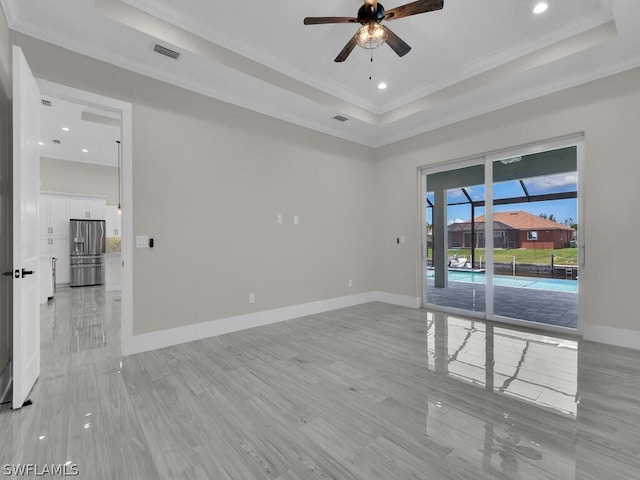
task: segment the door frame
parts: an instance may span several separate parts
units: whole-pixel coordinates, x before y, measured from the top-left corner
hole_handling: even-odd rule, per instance
[[[527,327],[550,332],[582,336],[584,327],[584,287],[586,279],[586,260],[585,235],[587,222],[585,206],[584,184],[585,162],[585,141],[584,132],[492,151],[455,160],[440,162],[418,168],[420,192],[419,200],[420,232],[421,236],[419,258],[422,266],[421,279],[421,304],[423,308],[474,318],[481,318],[506,324]],[[577,164],[577,193],[578,227],[577,231],[578,245],[578,309],[577,328],[573,329],[495,315],[493,308],[493,268],[487,268],[487,278],[485,290],[486,300],[485,312],[474,312],[452,307],[446,307],[428,303],[426,272],[426,249],[427,243],[425,205],[424,204],[427,192],[426,177],[430,174],[483,163],[485,164],[485,203],[486,229],[485,233],[486,265],[493,265],[493,190],[486,185],[493,185],[493,162],[501,159],[544,152],[572,146],[576,146]]]
[[[48,95],[72,102],[121,114],[121,220],[122,224],[121,247],[122,271],[121,296],[121,353],[125,356],[130,349],[133,327],[133,250],[132,246],[133,230],[133,217],[132,213],[133,203],[133,165],[132,142],[133,138],[132,127],[132,105],[129,103],[60,84],[36,78],[42,94]]]
[[[420,206],[419,210],[420,222],[420,240],[419,245],[421,245],[420,262],[422,266],[421,275],[421,307],[435,309],[450,313],[475,318],[484,319],[486,316],[485,312],[479,312],[469,311],[453,307],[444,307],[437,305],[428,303],[427,294],[427,281],[424,272],[427,272],[427,258],[426,253],[428,244],[427,240],[426,227],[425,202],[427,191],[426,179],[427,175],[474,166],[481,166],[486,164],[485,155],[475,155],[460,159],[444,162],[440,162],[431,166],[420,167],[418,170],[420,190]],[[446,235],[445,235],[443,248],[446,250],[448,248]]]

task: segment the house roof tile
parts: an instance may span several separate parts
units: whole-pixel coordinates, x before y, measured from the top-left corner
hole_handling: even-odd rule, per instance
[[[512,211],[510,212],[494,212],[494,222],[500,222],[512,228],[520,230],[562,230],[573,231],[573,229],[569,227],[551,220],[542,218],[524,211]],[[477,217],[475,218],[476,223],[485,221],[485,215]]]

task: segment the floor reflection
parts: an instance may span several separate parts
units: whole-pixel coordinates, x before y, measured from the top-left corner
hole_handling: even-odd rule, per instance
[[[577,410],[576,406],[578,345],[576,341],[500,327],[488,323],[440,314],[428,313],[427,352],[429,367],[434,371],[485,389],[500,394],[575,417]]]
[[[637,400],[640,389],[640,353],[586,342],[551,336],[443,314],[426,312],[426,346],[428,373],[428,396],[425,434],[454,449],[450,456],[460,462],[461,476],[471,475],[473,465],[482,465],[484,472],[493,478],[619,479],[640,478],[640,428],[637,420],[640,410]]]

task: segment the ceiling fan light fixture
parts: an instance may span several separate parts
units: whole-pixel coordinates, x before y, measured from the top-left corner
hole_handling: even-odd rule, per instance
[[[543,13],[547,10],[549,6],[547,2],[541,1],[543,2],[539,2],[534,6],[533,11],[533,13],[537,15]]]
[[[374,49],[383,45],[387,38],[387,33],[383,27],[378,23],[373,21],[364,24],[356,33],[356,41],[359,46],[365,49]]]

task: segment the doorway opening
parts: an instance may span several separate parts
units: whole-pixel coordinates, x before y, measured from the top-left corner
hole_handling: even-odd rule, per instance
[[[131,311],[131,251],[128,246],[131,233],[131,138],[131,104],[38,79],[41,95],[41,146],[40,239],[42,264],[50,263],[51,267],[41,278],[42,290],[50,293],[41,295],[41,303],[56,299],[58,293],[63,301],[70,300],[85,307],[75,323],[77,331],[75,348],[80,352],[106,346],[109,328],[101,320],[105,318],[120,318],[120,324],[114,331],[121,331],[118,343],[122,352],[126,325],[130,325]],[[70,224],[96,226],[102,243],[89,270],[84,264],[90,252],[80,252],[70,229]],[[94,312],[90,307],[95,304],[102,307]]]
[[[445,311],[510,323],[532,325],[538,328],[579,333],[580,288],[583,245],[579,231],[584,219],[578,217],[580,201],[579,188],[582,148],[582,138],[572,138],[555,142],[517,149],[424,169],[422,175],[424,209],[423,230],[423,305]]]

